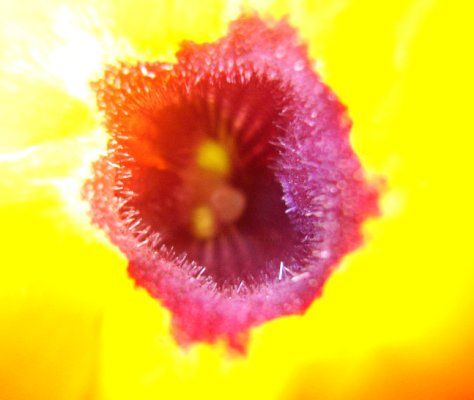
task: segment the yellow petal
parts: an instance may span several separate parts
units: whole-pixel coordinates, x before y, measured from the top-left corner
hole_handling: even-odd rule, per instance
[[[2,48],[23,50],[16,56],[3,51],[1,72],[2,126],[0,145],[9,152],[0,154],[2,246],[0,325],[12,327],[0,335],[0,376],[5,377],[0,388],[10,399],[59,398],[148,399],[152,398],[367,399],[469,398],[473,391],[469,373],[472,369],[473,329],[466,326],[474,310],[474,258],[470,249],[474,221],[471,153],[473,146],[469,109],[474,88],[471,72],[474,64],[467,55],[472,39],[472,6],[455,1],[417,0],[386,3],[366,0],[199,2],[104,1],[98,6],[85,2],[34,1],[29,7],[2,2],[2,22],[28,34],[25,39],[12,46],[18,31],[6,29],[0,43]],[[85,162],[80,155],[104,147],[93,139],[77,146],[80,137],[96,138],[97,120],[86,84],[106,61],[120,56],[170,59],[181,40],[211,41],[223,33],[230,18],[251,6],[277,16],[289,13],[290,20],[300,28],[323,76],[348,106],[354,124],[352,140],[366,167],[375,175],[385,176],[388,188],[382,200],[383,216],[365,226],[369,241],[361,251],[348,256],[306,316],[281,318],[254,330],[247,357],[230,357],[221,346],[199,345],[187,351],[177,347],[168,333],[170,315],[126,278],[126,260],[88,223],[78,195]],[[25,61],[43,73],[15,73],[13,60]],[[20,154],[11,151],[32,144],[39,146]],[[31,50],[40,48],[42,57],[31,58]],[[70,18],[71,24],[62,24],[58,15]],[[62,69],[59,60],[70,60]]]

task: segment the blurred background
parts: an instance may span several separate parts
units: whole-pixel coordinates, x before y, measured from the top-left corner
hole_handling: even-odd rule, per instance
[[[165,0],[27,0],[20,2],[0,1],[0,398],[5,400],[178,399],[385,399],[474,399],[474,341],[473,166],[472,79],[473,5],[461,0],[403,0],[395,2],[348,0],[169,1]],[[210,41],[224,35],[229,21],[250,10],[277,17],[287,16],[307,43],[317,70],[347,106],[354,124],[351,140],[369,175],[385,178],[387,187],[381,199],[382,216],[365,224],[366,245],[345,258],[326,286],[323,295],[304,316],[279,318],[252,331],[247,355],[230,354],[224,345],[200,344],[184,350],[178,347],[169,333],[169,314],[126,276],[126,259],[89,223],[79,192],[90,162],[104,147],[106,139],[88,82],[100,75],[105,63],[120,60],[172,60],[181,40]]]

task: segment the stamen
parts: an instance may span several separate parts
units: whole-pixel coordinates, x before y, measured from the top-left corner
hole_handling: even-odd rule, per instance
[[[194,209],[192,213],[191,220],[191,229],[194,236],[198,239],[209,239],[215,236],[217,231],[217,226],[215,217],[213,212],[210,207],[206,206],[199,206]]]
[[[230,170],[230,159],[228,154],[226,150],[220,144],[215,141],[211,140],[207,140],[198,147],[197,154],[196,158],[197,164],[202,169],[214,172],[220,175],[227,175]]]

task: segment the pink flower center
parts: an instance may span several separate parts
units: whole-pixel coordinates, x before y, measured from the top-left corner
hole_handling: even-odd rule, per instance
[[[319,293],[330,272],[343,256],[361,243],[360,226],[367,217],[377,213],[377,192],[366,183],[361,166],[349,143],[350,121],[343,106],[313,70],[304,45],[300,45],[295,31],[284,22],[263,21],[256,17],[244,17],[232,24],[228,35],[215,43],[199,45],[186,43],[177,55],[177,64],[143,63],[108,68],[102,80],[95,83],[99,107],[105,113],[105,125],[111,137],[107,155],[96,163],[94,177],[86,184],[86,195],[90,202],[93,219],[128,258],[130,276],[173,312],[175,335],[183,342],[202,340],[212,341],[222,336],[232,340],[250,327],[279,316],[303,312]]]

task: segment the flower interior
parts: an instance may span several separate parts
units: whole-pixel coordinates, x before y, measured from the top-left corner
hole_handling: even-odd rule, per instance
[[[125,217],[132,210],[138,213],[141,225],[159,234],[159,246],[163,245],[177,256],[186,257],[187,261],[201,268],[201,276],[208,277],[222,290],[243,285],[258,285],[277,276],[279,262],[289,263],[295,252],[297,233],[287,216],[282,188],[275,176],[274,165],[279,152],[277,144],[282,129],[276,124],[282,109],[282,95],[276,83],[254,79],[240,84],[221,82],[218,88],[204,88],[188,95],[181,92],[171,104],[143,108],[129,118],[129,134],[123,143],[130,157],[132,173],[126,188],[135,194],[122,211]]]
[[[153,62],[110,66],[94,87],[110,138],[107,154],[95,163],[93,177],[86,185],[85,195],[90,202],[93,221],[103,229],[128,258],[130,276],[172,312],[174,332],[180,342],[209,341],[225,338],[232,342],[250,327],[283,315],[302,313],[318,295],[330,272],[343,256],[361,244],[360,226],[367,217],[377,213],[377,192],[364,180],[364,172],[349,143],[350,122],[345,108],[314,71],[306,49],[286,21],[263,21],[255,15],[241,18],[232,24],[227,36],[211,44],[183,43],[175,65]]]

